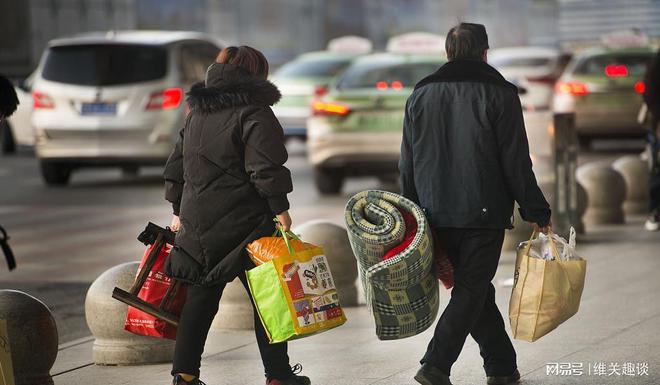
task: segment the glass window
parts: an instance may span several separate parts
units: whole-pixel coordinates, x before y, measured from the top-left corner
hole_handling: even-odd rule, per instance
[[[341,78],[338,83],[338,88],[343,89],[374,88],[380,82],[391,84],[398,81],[402,87],[412,88],[419,81],[436,70],[442,63],[405,63],[379,62],[365,63],[367,62],[354,65],[348,68]]]
[[[584,75],[604,75],[606,66],[625,66],[629,76],[644,76],[647,68],[652,59],[652,53],[647,54],[608,55],[601,55],[588,58],[580,63],[576,68],[574,73]]]
[[[274,75],[279,78],[302,77],[333,77],[337,75],[350,64],[351,59],[347,58],[311,58],[307,59],[299,59],[289,62],[276,71]]]
[[[98,86],[106,86],[126,84],[156,80],[165,77],[167,72],[167,53],[166,48],[148,45],[122,44],[99,44],[97,45],[76,45],[52,47],[47,52],[42,75],[44,79],[68,84]]]
[[[488,63],[494,67],[500,68],[513,67],[541,67],[548,66],[552,64],[553,60],[552,58],[542,57],[500,57],[498,58],[488,59]]]
[[[220,49],[214,45],[209,43],[188,43],[181,46],[181,68],[183,81],[187,83],[192,83],[204,80],[208,66],[215,61]]]

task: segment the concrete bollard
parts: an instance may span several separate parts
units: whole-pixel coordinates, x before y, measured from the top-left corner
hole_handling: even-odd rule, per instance
[[[227,284],[223,292],[219,305],[219,309],[210,328],[216,330],[230,329],[231,330],[254,330],[254,319],[252,303],[245,289],[240,280],[238,278]]]
[[[93,360],[96,365],[129,365],[170,362],[173,358],[174,348],[174,341],[170,340],[136,335],[124,330],[124,327],[128,306],[112,297],[112,292],[115,286],[128,291],[134,281],[138,267],[138,262],[129,262],[114,267],[104,272],[93,282],[88,291],[85,302],[85,312],[87,323],[95,339],[93,346]]]
[[[48,307],[37,299],[25,293],[14,290],[0,290],[0,320],[6,321],[6,339],[0,337],[0,342],[5,350],[10,349],[14,375],[15,385],[52,385],[53,381],[50,372],[58,353],[58,335],[55,321]]]
[[[587,193],[583,186],[579,183],[577,183],[578,202],[577,213],[578,222],[571,224],[575,229],[577,234],[585,234],[585,229],[583,217],[586,211],[588,203],[588,198]],[[554,200],[555,188],[554,181],[548,180],[538,183],[546,198],[554,212]]]
[[[515,203],[513,217],[514,215],[514,228],[510,230],[506,230],[503,244],[502,249],[504,251],[509,251],[516,250],[517,246],[522,242],[529,240],[533,230],[530,224],[523,220],[519,212],[518,208],[520,207]]]
[[[596,162],[580,166],[577,171],[577,178],[580,184],[585,188],[588,198],[588,203],[584,218],[585,225],[602,224],[617,224],[624,223],[624,218],[623,203],[626,197],[626,183],[622,175],[610,167],[607,163],[600,162]]]
[[[319,220],[306,222],[295,228],[294,233],[298,234],[303,241],[322,246],[327,257],[340,299],[341,305],[347,307],[358,305],[358,293],[356,282],[358,275],[357,264],[355,259],[348,239],[347,230],[343,227],[333,223]]]
[[[649,171],[647,162],[643,161],[639,156],[632,155],[628,155],[620,158],[612,164],[612,168],[620,173],[623,177],[626,183],[626,190],[627,192],[626,199],[623,204],[623,209],[626,215],[644,214],[648,213],[649,199]]]

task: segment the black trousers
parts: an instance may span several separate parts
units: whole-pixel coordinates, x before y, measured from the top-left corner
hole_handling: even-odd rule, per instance
[[[654,213],[660,209],[660,159],[658,159],[658,153],[660,150],[660,137],[657,136],[660,129],[658,126],[660,123],[660,117],[652,117],[651,129],[649,131],[648,136],[651,152],[651,169],[649,181],[649,212]]]
[[[178,324],[172,374],[183,373],[199,376],[202,354],[211,324],[218,310],[221,296],[226,284],[210,287],[188,285],[187,298]],[[256,338],[267,378],[285,379],[293,375],[287,352],[287,343],[269,344],[267,335],[256,310],[253,307],[254,315],[254,326]],[[245,275],[239,275],[241,281],[252,300],[248,287]]]
[[[484,368],[488,376],[504,376],[513,373],[516,368],[516,354],[510,339],[505,330],[505,324],[495,302],[495,288],[491,282],[497,269],[505,230],[478,229],[439,228],[434,230],[436,242],[443,248],[453,265],[455,285],[451,293],[451,298],[436,327],[434,335],[421,362],[430,364],[442,370],[445,374],[450,375],[451,367],[457,359],[469,333],[478,344],[484,363]]]

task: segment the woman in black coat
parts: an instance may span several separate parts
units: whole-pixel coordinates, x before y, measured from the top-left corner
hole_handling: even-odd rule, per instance
[[[174,385],[199,384],[200,360],[207,335],[225,285],[238,277],[249,292],[244,271],[254,266],[245,252],[246,244],[263,236],[270,236],[274,230],[274,215],[287,231],[291,224],[287,194],[293,190],[290,171],[283,166],[288,156],[284,143],[283,131],[271,108],[281,97],[277,88],[267,80],[268,64],[262,53],[249,46],[223,48],[214,64],[208,68],[205,82],[193,86],[188,94],[189,114],[178,141],[165,167],[166,199],[172,203],[174,215],[171,227],[177,232],[175,245],[167,261],[166,270],[170,276],[188,284],[187,299],[179,321],[173,367]],[[270,344],[256,310],[254,328],[265,371],[267,385],[310,385],[308,377],[297,376],[289,364],[286,343]]]
[[[645,224],[645,228],[650,231],[655,231],[660,230],[660,163],[658,159],[658,154],[660,151],[660,80],[660,50],[658,50],[655,58],[648,69],[645,78],[645,85],[644,100],[647,106],[651,116],[648,138],[649,137],[651,164],[651,172],[649,182],[650,208],[650,214]]]

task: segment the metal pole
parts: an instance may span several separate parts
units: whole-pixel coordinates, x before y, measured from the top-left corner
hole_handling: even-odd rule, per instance
[[[577,223],[578,197],[576,175],[578,146],[577,143],[577,136],[575,128],[575,113],[555,113],[553,117],[554,134],[553,139],[555,182],[555,190],[553,206],[553,214],[554,221],[553,226],[554,232],[564,237],[568,236],[570,228],[573,224]]]

